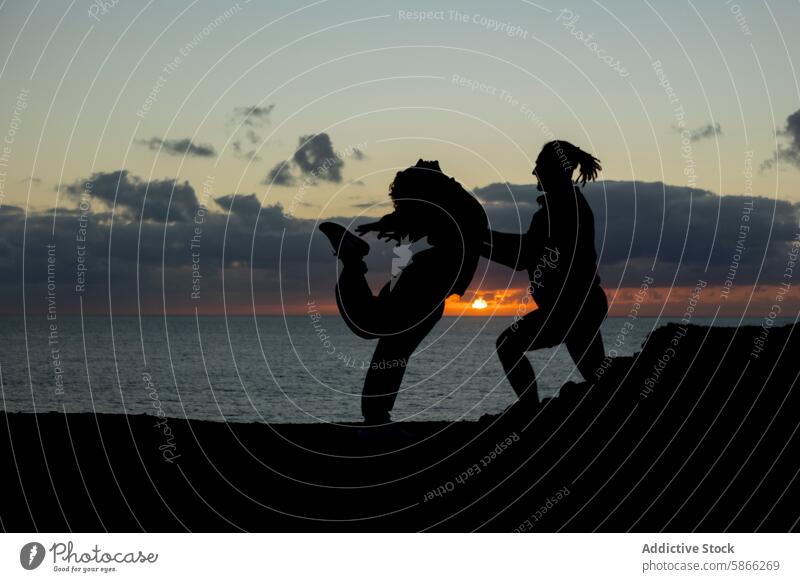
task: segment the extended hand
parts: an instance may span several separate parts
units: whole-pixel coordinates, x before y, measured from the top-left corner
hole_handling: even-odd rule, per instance
[[[368,223],[357,226],[355,230],[359,235],[363,236],[370,232],[377,232],[379,240],[388,239],[386,240],[401,242],[402,236],[396,232],[394,221],[391,217],[393,215],[387,215],[375,222]]]
[[[359,235],[363,236],[369,232],[378,231],[382,230],[380,229],[381,221],[375,221],[377,222],[366,223],[358,226],[354,229]]]

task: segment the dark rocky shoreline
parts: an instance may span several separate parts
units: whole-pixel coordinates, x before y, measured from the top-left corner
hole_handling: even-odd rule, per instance
[[[4,477],[0,519],[5,531],[474,531],[784,531],[800,529],[800,398],[797,392],[800,367],[800,341],[795,326],[715,328],[671,324],[654,331],[636,357],[607,359],[594,385],[568,385],[533,418],[513,413],[472,422],[403,423],[385,434],[366,434],[355,426],[231,424],[145,416],[10,413],[0,415],[0,460]]]

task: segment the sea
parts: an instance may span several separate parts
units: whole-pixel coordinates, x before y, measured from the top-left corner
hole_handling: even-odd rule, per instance
[[[45,412],[49,411],[139,414],[227,422],[292,423],[336,423],[360,421],[360,393],[375,343],[353,335],[338,316],[289,316],[59,317],[55,322],[42,316],[0,318],[0,389],[4,411]],[[495,354],[495,338],[514,321],[509,317],[444,317],[409,361],[393,414],[394,421],[468,420],[500,412],[515,400]],[[580,377],[564,346],[530,353],[542,396],[552,396],[568,380],[580,381]],[[614,349],[621,357],[638,352],[649,331],[679,319],[640,317],[622,334],[627,319],[609,317],[602,328],[606,350]],[[691,323],[722,326],[761,325],[763,318],[697,318]],[[794,320],[787,319],[774,322],[778,326]]]

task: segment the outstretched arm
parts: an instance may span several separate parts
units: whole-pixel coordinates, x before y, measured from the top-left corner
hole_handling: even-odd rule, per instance
[[[378,232],[378,239],[385,239],[390,241],[394,240],[400,243],[402,239],[402,234],[398,233],[396,212],[382,216],[378,221],[364,224],[357,226],[355,230],[359,235],[363,236],[370,232]]]
[[[525,254],[527,234],[505,233],[495,231],[487,230],[484,236],[480,251],[481,256],[508,267],[517,270],[522,270],[527,267]]]

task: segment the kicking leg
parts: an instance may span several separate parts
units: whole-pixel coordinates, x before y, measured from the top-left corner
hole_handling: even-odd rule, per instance
[[[355,262],[344,262],[335,290],[336,301],[341,315],[346,324],[353,333],[365,339],[374,339],[379,337],[377,325],[385,315],[379,308],[379,299],[373,293],[365,277],[367,269],[363,261],[359,260]]]
[[[320,231],[328,237],[335,254],[343,264],[335,291],[336,302],[342,317],[350,329],[357,335],[366,339],[374,339],[378,336],[369,327],[381,320],[377,305],[378,300],[374,295],[366,279],[367,266],[363,259],[369,251],[370,245],[340,225],[330,222],[324,222],[319,227]]]

